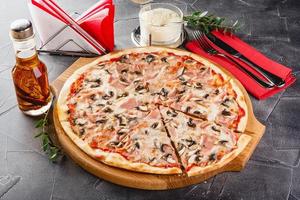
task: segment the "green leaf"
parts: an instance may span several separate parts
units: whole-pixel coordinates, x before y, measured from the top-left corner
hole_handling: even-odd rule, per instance
[[[200,18],[206,16],[208,13],[208,11],[206,11],[202,12],[199,16]]]
[[[40,128],[44,126],[46,124],[44,119],[42,119],[38,120],[35,124],[35,128]]]
[[[41,138],[42,147],[41,145],[41,147],[43,150],[48,156],[49,160],[52,160],[50,161],[54,162],[57,160],[58,156],[61,152],[59,148],[55,146],[48,133],[46,131],[45,133],[45,128],[47,128],[48,120],[47,121],[48,112],[47,112],[44,117],[44,118],[39,120],[35,123],[35,127],[39,129],[40,131],[39,133],[34,136],[34,138]]]
[[[58,154],[56,152],[51,155],[49,157],[50,160],[55,160],[57,158]]]
[[[211,31],[216,29],[218,30],[222,30],[226,33],[227,32],[234,32],[238,27],[238,20],[233,23],[233,25],[227,25],[226,19],[222,17],[216,16],[212,14],[208,14],[208,12],[207,11],[201,12],[202,11],[197,11],[188,16],[184,16],[184,20],[189,27],[194,29],[198,29],[205,32],[205,33],[209,33]]]
[[[238,20],[236,20],[234,24],[231,26],[234,27],[238,24]]]
[[[36,138],[37,138],[44,134],[44,132],[42,132],[38,133],[38,134],[33,137]]]

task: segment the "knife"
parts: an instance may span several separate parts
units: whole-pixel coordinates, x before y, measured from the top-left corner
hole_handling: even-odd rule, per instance
[[[269,81],[276,85],[278,87],[282,87],[285,85],[285,81],[281,78],[267,71],[261,67],[251,61],[240,53],[235,49],[224,42],[215,36],[211,34],[209,34],[208,33],[207,38],[217,46],[234,57],[242,61],[259,73],[265,78]]]

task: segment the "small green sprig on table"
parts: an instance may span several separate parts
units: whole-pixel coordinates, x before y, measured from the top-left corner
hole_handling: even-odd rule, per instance
[[[39,133],[33,137],[37,138],[41,138],[42,144],[42,148],[44,152],[48,155],[49,160],[50,160],[53,162],[57,161],[58,158],[61,153],[61,151],[53,142],[49,135],[48,130],[47,132],[48,124],[48,117],[49,109],[45,114],[43,118],[37,121],[35,125],[35,128],[39,129]]]
[[[195,11],[197,12],[193,12],[191,15],[185,16],[183,18],[186,23],[187,21],[187,26],[196,29],[200,30],[207,34],[211,32],[213,30],[220,30],[224,32],[222,33],[228,33],[226,32],[232,33],[236,31],[239,27],[238,22],[238,20],[233,23],[234,24],[228,24],[225,18],[216,16],[212,14],[208,14],[208,11],[200,12],[202,11]]]

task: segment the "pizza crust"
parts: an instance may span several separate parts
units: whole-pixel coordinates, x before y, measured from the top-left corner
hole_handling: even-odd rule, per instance
[[[228,164],[228,163],[234,159],[244,150],[251,140],[251,136],[245,135],[247,134],[242,134],[239,139],[237,143],[237,149],[234,150],[228,154],[225,155],[221,160],[214,164],[203,167],[199,167],[197,166],[193,167],[187,172],[188,176],[195,176],[200,175],[214,171],[223,167]]]
[[[237,83],[237,80],[231,79],[230,82],[233,90],[236,92],[237,96],[236,100],[240,107],[244,110],[245,114],[240,120],[237,127],[237,131],[242,132],[242,134],[245,130],[247,125],[249,114],[248,108],[246,102],[245,97],[243,93]]]

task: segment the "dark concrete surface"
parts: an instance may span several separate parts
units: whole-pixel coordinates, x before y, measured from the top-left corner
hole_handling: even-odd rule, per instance
[[[146,191],[127,188],[115,185],[100,179],[83,170],[67,157],[62,158],[57,164],[51,163],[41,149],[40,140],[32,138],[37,133],[33,125],[34,119],[25,116],[18,110],[10,72],[14,64],[14,53],[8,35],[10,21],[19,18],[30,18],[25,0],[0,0],[0,7],[0,200],[53,200],[96,199],[100,200],[109,199],[125,199],[189,199],[193,200],[208,199],[260,199],[284,199],[295,200],[300,199],[300,169],[299,165],[300,153],[300,85],[299,81],[290,88],[264,101],[258,101],[251,97],[257,118],[267,126],[266,132],[252,157],[243,171],[236,173],[224,173],[210,179],[203,183],[176,190],[162,191]],[[234,21],[238,19],[243,26],[239,33],[240,37],[258,49],[269,57],[293,69],[298,79],[300,78],[300,0],[192,0],[180,1],[162,1],[175,3],[181,7],[185,13],[190,13],[194,10],[206,10]],[[130,39],[130,33],[138,24],[137,15],[140,7],[127,0],[116,0],[115,32],[116,48],[124,48],[134,46]],[[50,80],[53,80],[78,58],[57,56],[41,55],[40,57],[48,66]],[[96,0],[56,0],[67,10],[80,12],[97,2]]]

